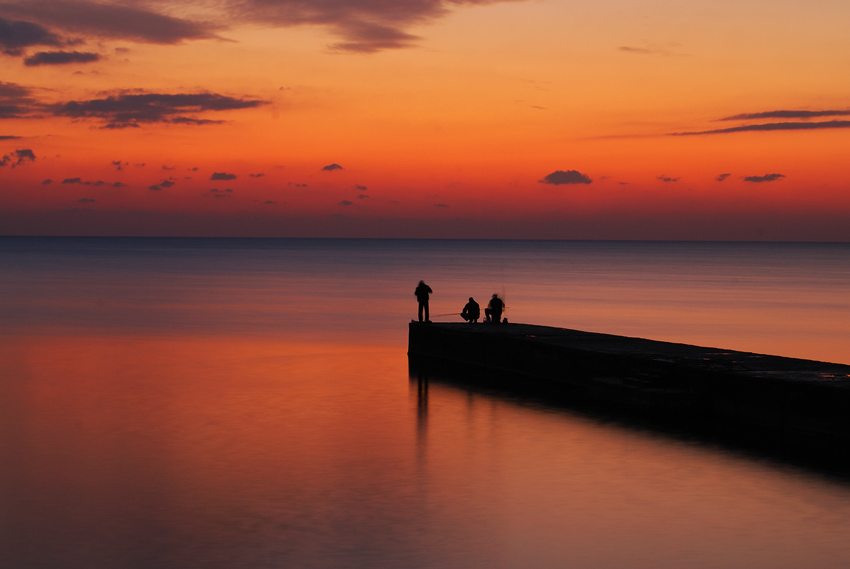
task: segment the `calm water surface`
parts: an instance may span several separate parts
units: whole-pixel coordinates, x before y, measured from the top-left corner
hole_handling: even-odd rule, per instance
[[[510,320],[850,363],[850,249],[849,245],[438,241],[31,239],[4,238],[0,240],[0,568],[244,567],[497,568],[751,568],[848,567],[850,558],[850,483],[712,447],[605,423],[581,414],[444,383],[432,383],[424,396],[410,379],[406,357],[407,323],[415,314],[414,286],[423,278],[433,287],[432,312],[451,322],[470,294],[483,304],[494,291],[506,297]]]

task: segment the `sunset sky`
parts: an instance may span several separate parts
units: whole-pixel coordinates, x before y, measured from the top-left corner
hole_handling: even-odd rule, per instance
[[[595,0],[180,0],[0,0],[0,235],[185,235],[291,237],[420,237],[850,241],[850,3],[845,0]]]

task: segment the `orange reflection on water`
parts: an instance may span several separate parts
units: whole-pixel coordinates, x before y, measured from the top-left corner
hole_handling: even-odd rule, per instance
[[[34,552],[10,545],[9,551],[31,563],[33,554],[48,564],[67,555],[78,556],[82,538],[93,551],[83,556],[93,563],[116,563],[120,557],[143,557],[161,549],[178,556],[215,557],[217,550],[249,549],[260,552],[289,547],[307,534],[319,542],[333,537],[321,535],[323,527],[352,509],[334,505],[359,501],[380,502],[384,488],[399,487],[397,478],[410,470],[409,437],[415,427],[405,420],[406,406],[389,404],[388,400],[406,401],[403,354],[390,357],[387,349],[341,345],[198,337],[145,338],[147,337],[12,337],[0,350],[0,361],[13,363],[4,390],[3,463],[2,483],[17,488],[15,504],[2,515],[14,530],[7,536],[10,544],[54,542],[53,549]],[[280,535],[280,524],[302,524],[301,530]]]
[[[294,566],[446,567],[497,568],[566,566],[658,568],[737,566],[761,568],[842,567],[850,560],[850,492],[845,486],[671,438],[602,423],[567,411],[432,381],[426,389],[409,379],[404,348],[225,336],[44,336],[7,337],[0,350],[5,377],[0,391],[0,487],[5,488],[0,545],[11,567],[112,567],[139,564],[158,567]]]

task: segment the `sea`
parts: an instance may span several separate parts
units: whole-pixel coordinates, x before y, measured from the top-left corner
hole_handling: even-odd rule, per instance
[[[421,279],[432,288],[430,315],[435,322],[460,322],[459,313],[470,296],[484,306],[494,293],[504,299],[509,322],[529,323],[850,364],[850,243],[790,243],[431,240],[0,237],[0,569],[364,568],[505,569],[754,569],[845,568],[850,566],[850,477],[708,440],[659,430],[463,381],[435,381],[423,390],[406,357],[408,323],[417,316],[414,290]]]

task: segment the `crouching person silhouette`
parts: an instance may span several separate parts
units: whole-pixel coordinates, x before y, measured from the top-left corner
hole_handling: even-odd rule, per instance
[[[473,297],[469,297],[469,301],[464,307],[461,316],[464,320],[470,323],[476,323],[480,316],[480,308],[478,303],[474,301]]]

